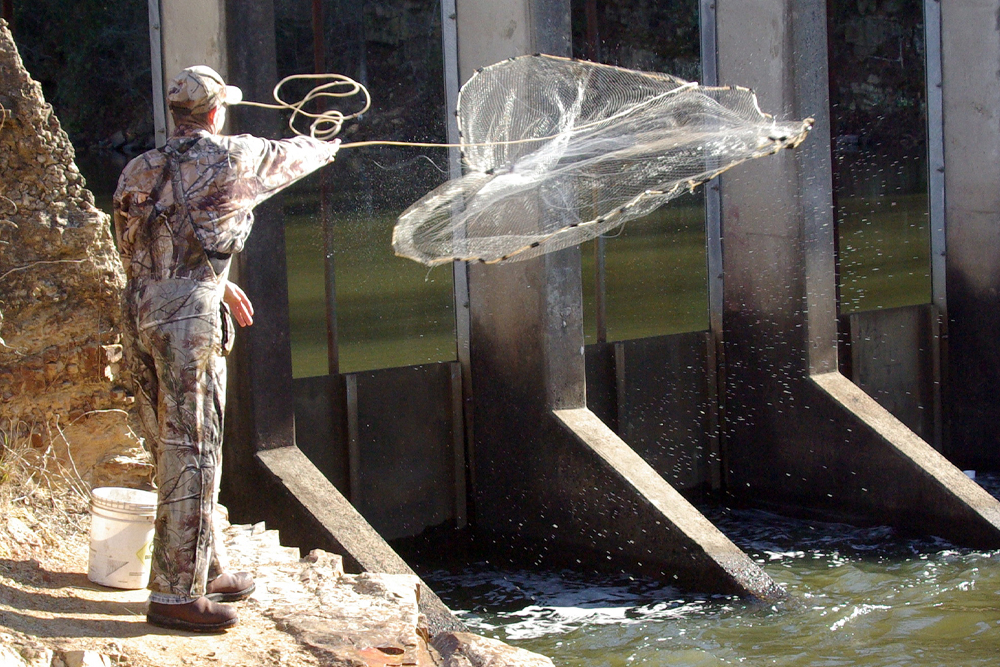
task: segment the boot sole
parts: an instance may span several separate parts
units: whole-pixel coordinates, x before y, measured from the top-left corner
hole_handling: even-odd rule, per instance
[[[146,614],[146,622],[159,627],[170,629],[184,630],[194,632],[213,633],[220,632],[235,626],[238,624],[238,618],[234,618],[229,620],[213,624],[205,623],[196,623],[158,614]]]
[[[255,583],[249,587],[238,592],[220,593],[209,593],[204,596],[214,602],[234,602],[243,600],[249,597],[256,589]]]

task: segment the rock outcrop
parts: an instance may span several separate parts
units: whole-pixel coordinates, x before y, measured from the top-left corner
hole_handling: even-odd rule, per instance
[[[25,70],[6,22],[0,20],[0,427],[10,439],[29,439],[36,448],[50,451],[75,467],[90,484],[139,486],[149,480],[151,467],[146,463],[140,440],[129,426],[129,394],[117,384],[121,357],[119,298],[125,280],[107,216],[97,208],[76,165],[73,147],[41,90]]]

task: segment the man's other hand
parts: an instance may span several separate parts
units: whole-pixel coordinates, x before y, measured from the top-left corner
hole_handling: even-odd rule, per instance
[[[254,310],[251,302],[245,293],[239,286],[227,280],[225,288],[223,299],[230,309],[231,313],[241,327],[252,325]]]

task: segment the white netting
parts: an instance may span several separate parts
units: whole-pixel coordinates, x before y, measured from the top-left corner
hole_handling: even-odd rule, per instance
[[[392,239],[396,254],[430,265],[456,260],[477,260],[489,263],[522,260],[586,241],[651,211],[690,188],[739,163],[800,144],[811,127],[811,121],[779,122],[760,111],[753,92],[746,89],[705,87],[664,74],[641,72],[588,62],[538,55],[514,58],[480,70],[463,87],[459,96],[459,122],[466,175],[441,185],[406,210],[398,219]]]

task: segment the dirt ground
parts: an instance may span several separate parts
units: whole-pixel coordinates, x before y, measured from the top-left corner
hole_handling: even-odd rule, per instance
[[[89,550],[89,512],[83,502],[47,501],[40,503],[37,497],[13,499],[0,512],[0,647],[11,646],[26,658],[44,659],[44,649],[51,649],[58,657],[68,651],[92,650],[107,656],[109,665],[172,667],[206,665],[221,667],[272,666],[305,667],[320,664],[316,658],[262,613],[254,599],[239,602],[240,625],[222,634],[205,635],[160,629],[145,623],[146,590],[116,590],[91,583],[87,577]],[[37,663],[26,660],[26,664],[51,664],[47,660]]]

